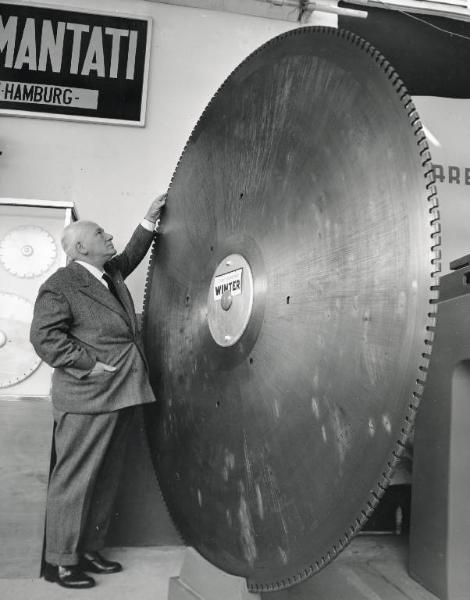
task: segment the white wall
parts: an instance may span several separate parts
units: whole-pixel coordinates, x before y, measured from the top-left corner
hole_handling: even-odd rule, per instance
[[[146,125],[144,128],[0,116],[0,196],[75,201],[81,217],[97,221],[115,236],[117,249],[123,248],[134,227],[144,214],[150,200],[158,193],[166,190],[180,154],[192,129],[205,106],[221,83],[246,56],[267,40],[297,25],[292,23],[226,13],[173,6],[136,0],[47,0],[49,5],[73,8],[152,16],[153,26]],[[127,281],[139,313],[141,309],[147,265],[147,260]],[[335,17],[323,15],[312,20],[311,24],[335,24]]]

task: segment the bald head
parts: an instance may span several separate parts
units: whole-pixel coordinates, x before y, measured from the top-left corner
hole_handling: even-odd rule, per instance
[[[92,221],[79,220],[68,225],[63,231],[61,240],[62,246],[68,258],[72,260],[80,260],[89,263],[102,269],[104,264],[117,252],[112,243],[112,236],[104,231],[102,227]]]
[[[72,259],[76,259],[79,253],[77,247],[78,242],[82,243],[86,239],[87,229],[99,226],[94,222],[81,220],[79,221],[73,222],[64,228],[62,235],[61,242],[63,248],[68,258]]]

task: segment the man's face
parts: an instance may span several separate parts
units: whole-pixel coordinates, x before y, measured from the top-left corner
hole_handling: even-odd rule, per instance
[[[113,256],[117,253],[112,242],[113,236],[105,232],[102,227],[101,227],[95,223],[89,222],[85,226],[81,236],[81,242],[83,250],[85,250],[88,261],[96,266],[101,267]]]

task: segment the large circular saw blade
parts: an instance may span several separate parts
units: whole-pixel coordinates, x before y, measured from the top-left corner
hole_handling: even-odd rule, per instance
[[[383,492],[416,410],[428,360],[437,237],[435,192],[426,140],[412,103],[395,71],[372,46],[348,32],[322,28],[301,28],[273,39],[245,60],[222,85],[201,117],[180,159],[169,192],[163,228],[151,262],[145,302],[145,342],[158,406],[148,413],[150,446],[161,488],[172,517],[185,540],[220,569],[247,578],[251,590],[275,590],[303,580],[329,562],[359,529]]]

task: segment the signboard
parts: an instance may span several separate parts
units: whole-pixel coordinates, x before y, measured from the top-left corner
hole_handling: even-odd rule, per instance
[[[0,114],[46,117],[136,125],[144,126],[151,30],[151,18],[119,16],[92,12],[83,12],[22,4],[0,3]]]
[[[451,262],[470,253],[470,148],[467,135],[470,128],[470,100],[432,97],[413,97],[414,101],[427,135],[436,181],[439,204],[440,220],[442,232],[442,274],[448,273]]]

